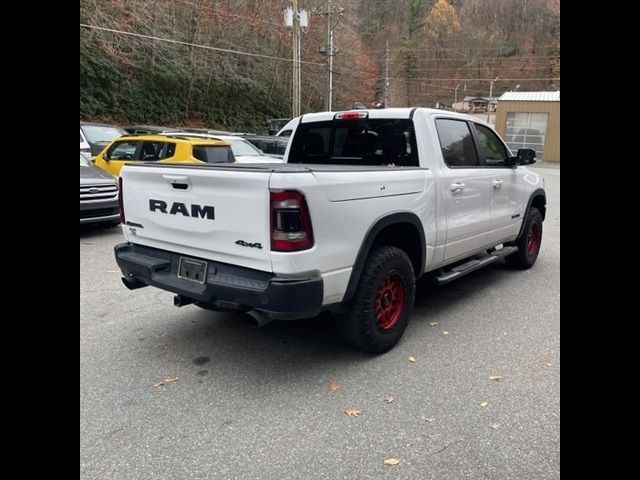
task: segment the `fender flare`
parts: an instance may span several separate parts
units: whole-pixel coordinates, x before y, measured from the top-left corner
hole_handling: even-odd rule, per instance
[[[544,200],[545,206],[546,208],[546,193],[544,189],[538,187],[531,195],[528,200],[524,215],[522,224],[517,238],[520,238],[523,232],[525,225],[525,221],[527,216],[529,212],[534,199],[541,196]],[[545,217],[545,213],[541,212],[544,221]]]
[[[419,271],[415,272],[417,279],[424,273],[426,258],[426,239],[422,223],[416,214],[408,212],[398,212],[383,217],[375,222],[369,229],[364,238],[353,266],[350,278],[341,305],[342,307],[346,307],[350,302],[354,295],[360,279],[365,263],[375,239],[382,230],[394,224],[409,223],[415,226],[418,232],[420,244],[420,248]]]

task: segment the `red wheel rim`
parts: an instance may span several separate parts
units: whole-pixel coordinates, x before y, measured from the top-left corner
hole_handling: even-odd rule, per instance
[[[405,297],[404,284],[400,276],[396,274],[388,274],[379,286],[375,301],[375,310],[376,318],[380,327],[384,330],[392,328],[398,321],[404,310],[404,303]]]
[[[538,223],[532,223],[529,230],[526,244],[527,254],[531,255],[535,254],[539,247],[540,243],[540,229]]]

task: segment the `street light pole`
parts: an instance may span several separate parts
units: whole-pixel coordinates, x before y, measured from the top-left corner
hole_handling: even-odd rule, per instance
[[[454,104],[457,103],[457,92],[458,88],[462,85],[460,84],[459,84],[455,87],[454,96]]]
[[[499,79],[498,75],[494,80],[491,80],[490,85],[490,90],[489,101],[487,107],[487,123],[490,123],[490,112],[492,96],[493,83]]]

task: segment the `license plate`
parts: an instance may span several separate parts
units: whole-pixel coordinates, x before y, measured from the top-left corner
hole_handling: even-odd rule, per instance
[[[207,267],[207,262],[189,258],[181,257],[179,264],[178,277],[204,284],[206,279]]]

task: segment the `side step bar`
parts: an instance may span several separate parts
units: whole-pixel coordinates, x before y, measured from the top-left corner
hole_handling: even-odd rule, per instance
[[[466,262],[436,276],[435,280],[438,285],[443,285],[490,264],[496,261],[500,258],[509,255],[518,251],[518,247],[514,246],[508,246],[494,251],[483,257],[478,259],[473,259]]]

